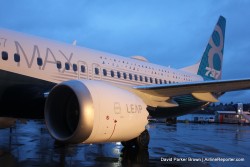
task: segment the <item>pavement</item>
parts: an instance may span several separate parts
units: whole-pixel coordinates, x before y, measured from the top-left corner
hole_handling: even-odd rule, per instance
[[[124,149],[120,142],[99,144],[83,144],[62,146],[56,142],[49,134],[43,120],[33,120],[21,121],[17,120],[15,124],[10,128],[0,129],[0,167],[11,167],[18,166],[22,167],[29,166],[67,166],[71,167],[80,166],[108,166],[112,167],[125,166],[174,166],[179,167],[210,166],[214,167],[221,166],[238,166],[247,167],[250,162],[250,126],[223,124],[192,124],[178,123],[174,125],[169,125],[162,123],[150,123],[147,127],[149,131],[151,138],[148,150],[139,150],[134,148],[130,149]]]

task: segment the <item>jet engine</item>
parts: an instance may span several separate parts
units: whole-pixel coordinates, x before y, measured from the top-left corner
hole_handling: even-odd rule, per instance
[[[144,131],[148,122],[147,119],[148,114],[145,103],[136,95],[126,90],[101,81],[85,80],[72,80],[70,81],[62,82],[54,87],[51,91],[46,101],[45,110],[45,121],[48,129],[53,138],[61,142],[74,143],[95,143],[104,142],[123,141],[127,141],[137,137]]]

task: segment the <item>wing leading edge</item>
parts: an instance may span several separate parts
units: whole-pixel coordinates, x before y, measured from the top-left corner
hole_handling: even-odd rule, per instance
[[[177,106],[179,105],[175,102],[170,100],[174,97],[185,95],[191,95],[197,99],[202,101],[209,102],[216,102],[219,95],[226,92],[240,90],[250,89],[250,79],[242,79],[240,80],[217,80],[202,82],[182,83],[174,84],[154,85],[136,86],[134,87],[135,91],[147,104],[152,106],[155,107],[169,107]]]

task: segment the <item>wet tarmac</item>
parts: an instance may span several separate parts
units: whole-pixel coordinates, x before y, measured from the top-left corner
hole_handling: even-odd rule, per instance
[[[179,167],[210,166],[214,167],[221,166],[238,166],[247,167],[250,163],[250,126],[239,125],[199,124],[189,124],[179,123],[175,125],[167,125],[163,123],[152,123],[147,126],[151,136],[151,141],[148,150],[124,149],[120,143],[97,144],[87,145],[84,144],[63,146],[56,144],[54,140],[49,135],[43,121],[35,120],[37,121],[28,121],[24,124],[19,122],[12,128],[0,129],[0,167],[29,166],[67,166],[71,167],[88,166],[108,166],[112,167],[123,166],[172,166]]]

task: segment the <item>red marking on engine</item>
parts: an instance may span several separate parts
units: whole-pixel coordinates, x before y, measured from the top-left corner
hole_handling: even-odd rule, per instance
[[[107,140],[108,141],[113,135],[115,131],[116,125],[115,123],[114,128],[111,135]]]

